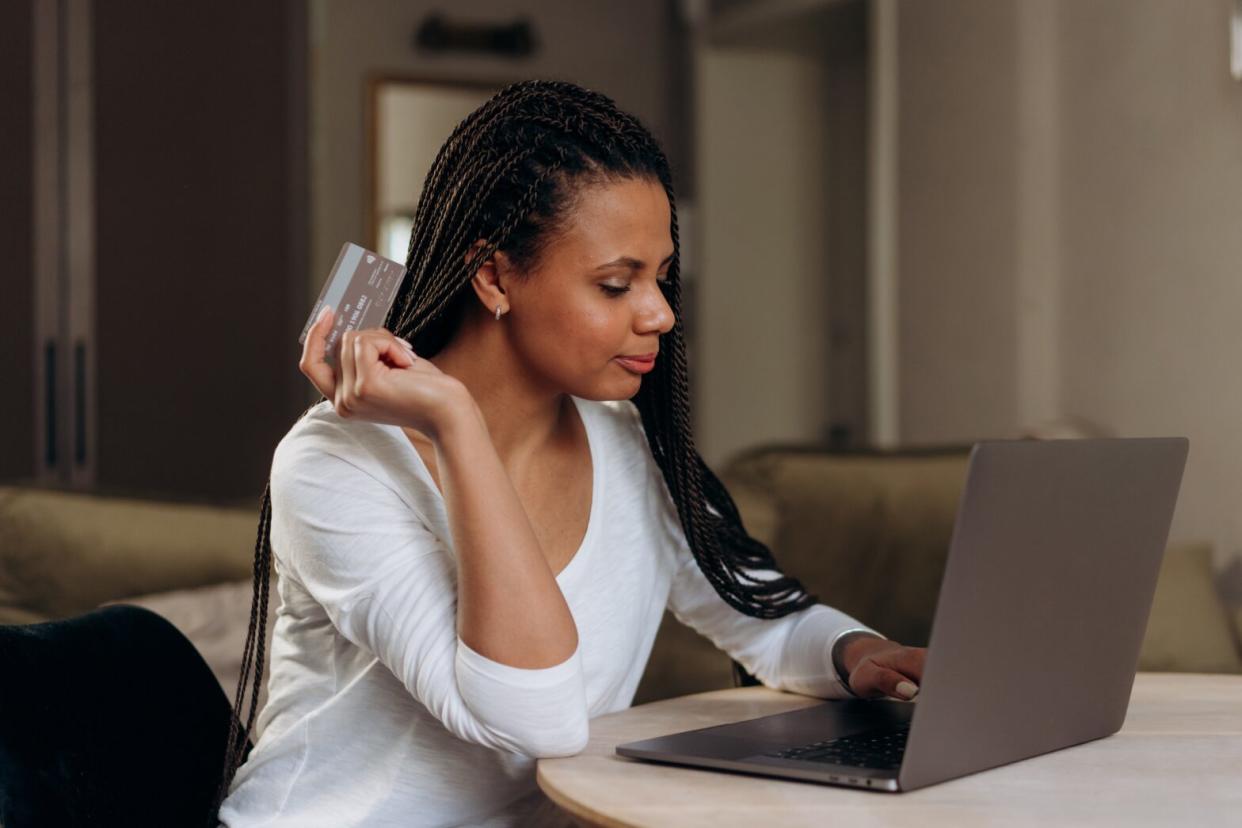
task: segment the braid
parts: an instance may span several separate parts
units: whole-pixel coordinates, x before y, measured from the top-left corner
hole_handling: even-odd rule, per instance
[[[230,710],[230,725],[226,740],[224,771],[217,789],[208,826],[214,828],[217,824],[217,811],[225,797],[238,768],[249,753],[249,737],[252,732],[257,714],[265,662],[266,632],[272,563],[272,549],[270,540],[271,503],[269,481],[262,496],[253,570],[253,591],[249,625],[243,649],[242,662],[235,698]],[[252,664],[254,668],[254,681],[250,701],[250,709],[244,727],[239,717],[246,691]],[[304,417],[315,406],[311,405],[298,418]]]
[[[665,481],[696,563],[724,601],[742,613],[759,618],[779,618],[817,602],[796,579],[781,574],[769,549],[746,532],[732,497],[695,449],[691,425],[688,378],[680,304],[680,247],[675,196],[668,162],[658,143],[644,125],[605,96],[565,81],[531,80],[508,85],[461,121],[442,145],[426,177],[418,202],[407,252],[405,277],[383,327],[410,341],[417,353],[432,356],[447,342],[471,294],[468,286],[479,266],[500,249],[512,260],[519,275],[529,273],[547,243],[566,219],[575,187],[604,180],[655,179],[663,186],[669,202],[674,253],[664,285],[676,324],[660,338],[662,354],[634,397],[649,447]],[[270,540],[271,482],[263,493],[255,555],[251,614],[214,816],[247,754],[263,678],[272,550]],[[250,689],[250,709],[243,726],[239,713]],[[477,238],[485,241],[467,260],[465,253]],[[757,577],[758,570],[776,574],[773,580]]]

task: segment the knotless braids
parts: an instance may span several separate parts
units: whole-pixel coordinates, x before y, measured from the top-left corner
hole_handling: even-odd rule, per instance
[[[674,252],[664,289],[676,322],[661,338],[661,356],[633,399],[652,453],[673,500],[689,546],[700,569],[726,603],[748,616],[773,620],[808,607],[817,601],[797,580],[780,572],[768,548],[747,534],[730,494],[696,451],[692,437],[687,373],[680,305],[678,227],[675,196],[668,161],[654,137],[635,117],[618,109],[612,99],[568,82],[534,80],[510,84],[461,121],[442,145],[424,182],[408,244],[405,277],[383,327],[410,341],[419,356],[433,356],[446,344],[466,311],[477,299],[469,285],[478,267],[499,249],[513,262],[518,278],[526,278],[544,249],[557,238],[585,185],[635,179],[660,181],[669,201]],[[270,541],[271,481],[264,491],[256,543],[252,607],[223,772],[216,802],[218,808],[246,754],[256,716],[264,666],[266,625],[272,553]],[[245,725],[239,719],[253,667],[254,678]],[[466,254],[476,240],[485,240],[468,259]]]

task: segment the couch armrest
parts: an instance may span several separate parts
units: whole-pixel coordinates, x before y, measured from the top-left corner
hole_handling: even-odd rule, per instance
[[[0,487],[0,623],[21,623],[63,617],[91,610],[106,601],[133,595],[251,578],[259,511],[192,504],[170,503],[23,487]]]

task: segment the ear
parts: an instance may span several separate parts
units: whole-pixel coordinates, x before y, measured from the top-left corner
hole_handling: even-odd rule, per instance
[[[495,313],[495,308],[499,305],[507,310],[508,296],[506,288],[510,271],[510,264],[505,253],[498,250],[482,263],[472,278],[472,285],[476,294],[489,315]],[[486,246],[486,240],[481,238],[474,242],[464,255],[464,261],[469,262],[476,254],[478,250]]]

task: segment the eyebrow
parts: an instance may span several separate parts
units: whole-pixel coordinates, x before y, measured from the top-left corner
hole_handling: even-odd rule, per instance
[[[627,256],[622,256],[612,261],[604,264],[595,268],[596,271],[621,266],[633,270],[641,270],[645,265],[643,261]],[[659,264],[662,266],[670,262],[674,254],[670,254]]]

